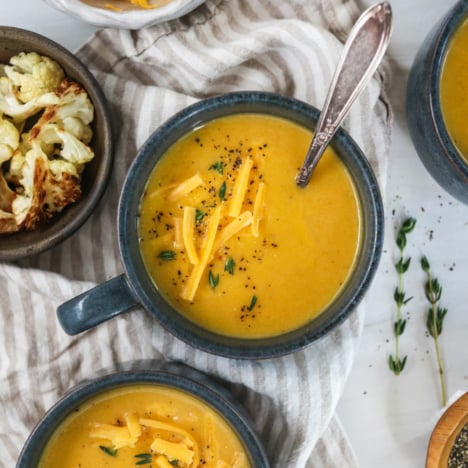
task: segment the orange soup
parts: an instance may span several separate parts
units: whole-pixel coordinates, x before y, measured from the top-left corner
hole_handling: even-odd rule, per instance
[[[353,182],[343,163],[331,148],[326,150],[308,186],[304,189],[296,186],[295,176],[305,156],[313,134],[307,129],[283,119],[259,114],[241,114],[218,119],[203,126],[174,144],[157,164],[150,177],[140,207],[139,230],[141,251],[148,271],[158,289],[179,312],[204,328],[223,335],[246,338],[275,336],[300,327],[322,312],[338,293],[351,273],[359,249],[360,237],[360,208]]]
[[[38,468],[95,468],[99,467],[122,468],[145,466],[156,468],[178,468],[225,467],[246,468],[250,466],[240,441],[228,423],[221,416],[202,401],[183,391],[163,386],[143,384],[127,386],[106,392],[81,406],[63,422],[47,446],[40,460]]]
[[[440,92],[441,108],[448,132],[453,142],[468,164],[468,54],[468,20],[466,20],[457,30],[450,41],[445,60],[443,66],[440,81]]]

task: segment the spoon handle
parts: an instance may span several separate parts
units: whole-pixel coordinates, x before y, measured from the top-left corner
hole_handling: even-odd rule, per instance
[[[335,72],[328,94],[317,124],[311,144],[309,148],[302,167],[296,177],[296,184],[301,187],[305,187],[309,182],[311,175],[323,152],[349,111],[351,106],[372,76],[383,57],[390,39],[392,27],[392,14],[390,4],[386,2],[382,2],[371,7],[364,11],[352,29],[345,44],[342,55]]]

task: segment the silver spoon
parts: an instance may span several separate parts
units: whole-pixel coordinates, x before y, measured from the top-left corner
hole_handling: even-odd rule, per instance
[[[302,167],[296,176],[296,184],[301,187],[305,187],[308,183],[313,171],[324,151],[334,135],[337,129],[347,115],[352,105],[372,76],[383,57],[389,42],[392,30],[392,12],[389,2],[382,2],[371,7],[363,12],[352,29],[345,44],[343,53],[337,67],[315,130],[313,139],[307,153]]]

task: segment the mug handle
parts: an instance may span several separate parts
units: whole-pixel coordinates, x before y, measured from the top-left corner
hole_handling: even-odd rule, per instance
[[[138,305],[139,302],[132,291],[128,283],[126,276],[122,274],[103,283],[85,292],[58,306],[57,311],[57,316],[60,324],[66,333],[70,335],[75,335],[96,326],[101,323],[121,314]]]

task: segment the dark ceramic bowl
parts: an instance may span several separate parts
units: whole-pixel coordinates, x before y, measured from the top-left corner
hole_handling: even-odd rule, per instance
[[[7,63],[11,57],[21,52],[36,52],[51,58],[60,64],[68,76],[82,85],[86,90],[94,106],[95,112],[92,127],[94,135],[90,145],[95,153],[94,159],[86,164],[81,183],[82,191],[82,198],[77,202],[67,207],[47,224],[33,231],[10,234],[0,234],[0,260],[10,261],[37,254],[56,245],[74,233],[86,220],[90,215],[104,192],[112,168],[113,148],[111,122],[105,98],[99,85],[93,76],[84,65],[71,53],[61,46],[45,37],[29,31],[11,27],[0,27],[0,63]]]
[[[282,117],[312,130],[317,122],[319,113],[316,109],[300,101],[269,93],[257,92],[239,92],[219,96],[195,104],[178,113],[157,130],[153,134],[143,146],[128,173],[119,204],[119,239],[125,274],[115,278],[61,305],[58,309],[59,320],[67,333],[76,334],[125,311],[140,303],[168,330],[177,337],[195,347],[212,353],[234,358],[268,358],[295,352],[332,330],[350,314],[358,303],[369,285],[377,266],[381,251],[383,231],[383,212],[379,189],[371,168],[365,157],[351,137],[340,128],[332,144],[353,177],[362,210],[362,244],[354,270],[342,291],[321,314],[302,327],[279,336],[256,339],[243,339],[228,337],[210,332],[185,318],[168,304],[160,293],[147,273],[139,248],[138,219],[139,205],[149,176],[155,164],[170,146],[193,129],[207,122],[223,116],[242,113],[260,113]]]
[[[440,102],[440,81],[441,73],[450,40],[460,24],[467,18],[468,10],[468,0],[461,0],[433,28],[421,46],[416,56],[410,72],[407,89],[407,115],[410,134],[417,152],[423,163],[434,179],[451,195],[464,203],[468,204],[468,164],[455,147],[450,137],[444,122]]]
[[[269,468],[269,463],[261,443],[253,427],[251,420],[242,405],[224,388],[202,373],[186,366],[175,363],[155,363],[149,371],[125,371],[108,375],[83,383],[70,391],[44,415],[27,440],[17,462],[16,468],[37,468],[39,460],[47,443],[64,420],[78,408],[89,400],[107,391],[130,385],[150,385],[165,386],[186,392],[200,400],[222,416],[238,437],[244,447],[250,466],[257,468]]]

